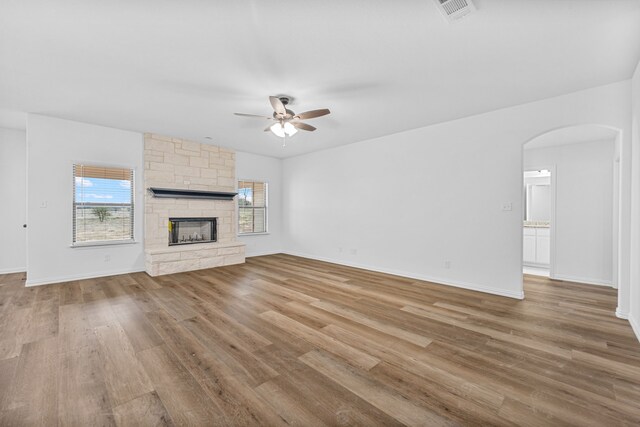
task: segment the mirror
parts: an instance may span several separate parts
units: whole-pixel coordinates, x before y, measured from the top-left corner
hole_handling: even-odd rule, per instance
[[[528,221],[549,222],[551,214],[551,175],[549,170],[540,170],[538,171],[526,171],[524,175],[525,197],[524,221]]]

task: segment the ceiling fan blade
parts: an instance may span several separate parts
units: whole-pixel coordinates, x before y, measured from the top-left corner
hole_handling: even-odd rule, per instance
[[[234,113],[235,115],[240,116],[258,118],[271,120],[274,118],[270,117],[264,116],[252,114],[240,113]]]
[[[309,125],[305,123],[299,122],[290,122],[292,125],[298,129],[304,130],[307,131],[314,131],[317,129],[313,126]]]
[[[287,114],[286,109],[284,105],[280,99],[274,96],[270,96],[269,99],[271,104],[273,108],[276,113],[281,115],[285,115]]]
[[[319,117],[330,114],[330,110],[328,109],[317,109],[319,110],[314,110],[305,112],[298,114],[297,113],[293,118],[305,120],[303,119],[309,119]]]

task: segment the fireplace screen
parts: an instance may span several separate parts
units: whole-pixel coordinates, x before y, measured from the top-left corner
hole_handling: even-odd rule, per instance
[[[216,218],[169,218],[169,245],[193,244],[215,242],[217,237],[216,226]]]

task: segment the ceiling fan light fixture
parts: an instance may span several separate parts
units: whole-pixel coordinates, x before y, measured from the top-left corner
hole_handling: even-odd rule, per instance
[[[279,123],[274,123],[270,128],[271,131],[277,136],[283,138],[286,136],[284,129],[284,128],[281,123],[277,122]]]
[[[286,122],[283,126],[284,132],[290,137],[297,133],[298,131],[290,122]]]
[[[269,129],[277,136],[283,138],[287,136],[291,137],[292,136],[297,133],[297,130],[291,123],[287,122],[283,124],[278,122],[273,124]]]

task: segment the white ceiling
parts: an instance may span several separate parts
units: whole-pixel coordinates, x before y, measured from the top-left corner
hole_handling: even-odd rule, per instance
[[[595,141],[608,141],[616,139],[618,132],[613,129],[598,125],[581,125],[555,130],[541,135],[524,145],[525,150],[550,147],[554,146]]]
[[[478,11],[456,24],[447,23],[430,0],[324,0],[243,0],[229,1],[109,0],[0,0],[0,124],[17,118],[2,119],[2,112],[31,112],[125,129],[172,135],[276,157],[288,157],[558,95],[630,78],[640,57],[640,0],[475,0]],[[259,120],[233,116],[233,112],[269,114],[268,95],[287,94],[296,98],[291,108],[296,112],[325,107],[332,109],[332,115],[308,121],[319,129],[314,133],[298,132],[283,149],[279,138],[262,131],[266,124]]]

